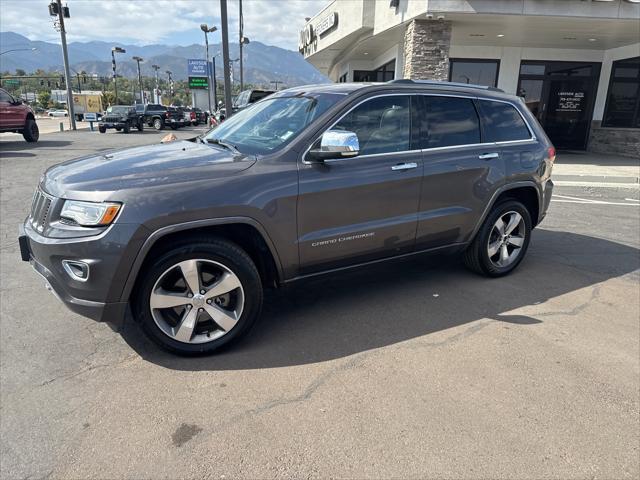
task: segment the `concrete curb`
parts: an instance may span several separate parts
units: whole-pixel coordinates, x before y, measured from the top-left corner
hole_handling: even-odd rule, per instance
[[[594,183],[607,183],[630,184],[640,184],[640,177],[634,176],[619,176],[597,175],[552,175],[552,180],[567,182]]]

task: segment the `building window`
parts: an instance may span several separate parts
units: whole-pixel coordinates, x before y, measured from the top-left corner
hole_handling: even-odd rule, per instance
[[[500,60],[488,59],[450,59],[450,63],[449,80],[455,82],[480,85],[492,87],[496,87],[498,78]]]
[[[626,59],[613,62],[602,126],[607,127],[632,128],[640,128],[640,57]]]
[[[354,82],[386,82],[394,79],[395,75],[395,59],[373,70],[354,70]]]

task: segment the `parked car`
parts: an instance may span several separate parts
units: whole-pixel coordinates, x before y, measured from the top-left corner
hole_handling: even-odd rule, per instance
[[[273,90],[253,89],[245,90],[239,93],[237,97],[233,103],[234,112],[241,110],[254,103],[270,95],[275,92]]]
[[[200,124],[204,124],[206,125],[208,117],[208,113],[198,108],[193,108],[192,111],[192,123],[194,126],[198,126]]]
[[[190,111],[183,107],[167,107],[171,110],[174,110],[178,115],[179,120],[177,125],[180,127],[191,126],[191,118]]]
[[[144,130],[144,121],[142,116],[138,114],[134,106],[120,105],[108,106],[105,114],[100,120],[98,124],[99,133],[106,133],[106,130],[112,128],[118,131],[122,131],[125,133],[129,133],[131,129],[136,128],[141,132]]]
[[[5,90],[0,88],[0,132],[9,132],[20,133],[27,142],[37,142],[39,138],[39,131],[33,110],[21,100],[15,98]]]
[[[146,104],[148,105],[137,104],[135,107],[138,114],[143,116],[145,124],[157,130],[163,130],[167,126],[175,130],[179,127],[182,121],[182,118],[176,110],[160,104]]]
[[[68,112],[67,110],[59,109],[50,109],[46,114],[50,117],[66,117],[68,116]]]
[[[556,149],[521,99],[494,88],[449,83],[402,80],[379,84],[332,84],[285,89],[238,113],[205,135],[186,141],[140,147],[86,157],[54,166],[45,173],[36,191],[30,215],[23,224],[19,239],[21,255],[42,275],[59,298],[73,311],[95,319],[121,323],[129,311],[147,335],[161,347],[183,355],[209,353],[243,336],[259,317],[265,288],[316,275],[420,253],[462,253],[468,268],[490,278],[509,274],[523,261],[533,230],[545,217],[553,190],[551,175]]]

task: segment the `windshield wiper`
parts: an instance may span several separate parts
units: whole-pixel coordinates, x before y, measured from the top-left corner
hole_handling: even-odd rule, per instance
[[[220,139],[213,138],[209,138],[205,140],[208,143],[218,145],[223,147],[233,152],[234,153],[238,154],[240,153],[235,146]]]

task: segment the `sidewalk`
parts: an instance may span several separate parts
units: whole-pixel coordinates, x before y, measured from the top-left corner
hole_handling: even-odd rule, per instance
[[[555,182],[599,183],[628,184],[640,184],[640,159],[588,152],[561,151],[557,155],[552,177]]]

